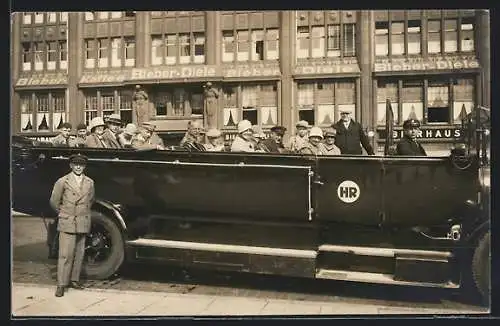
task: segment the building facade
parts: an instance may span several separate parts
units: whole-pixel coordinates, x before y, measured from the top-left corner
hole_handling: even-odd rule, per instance
[[[40,12],[18,13],[13,16],[11,52],[12,82],[12,132],[40,138],[54,136],[62,122],[88,123],[93,117],[119,113],[125,122],[134,122],[132,101],[135,85],[141,85],[147,94],[151,118],[161,133],[184,132],[190,120],[203,119],[203,85],[210,80],[218,92],[217,126],[231,138],[240,119],[247,119],[266,130],[277,124],[285,126],[291,135],[298,120],[307,120],[311,124],[326,127],[339,119],[339,110],[351,107],[355,119],[363,124],[376,148],[384,148],[386,99],[391,99],[396,124],[394,137],[400,138],[402,122],[411,116],[423,122],[421,140],[430,152],[448,151],[451,142],[459,135],[461,116],[475,105],[490,106],[490,40],[489,13],[485,10],[415,10],[329,11],[166,11],[136,12]]]

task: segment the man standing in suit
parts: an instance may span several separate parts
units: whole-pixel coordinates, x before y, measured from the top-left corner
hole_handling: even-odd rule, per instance
[[[84,175],[84,171],[87,163],[87,157],[80,154],[75,154],[70,156],[69,161],[71,172],[64,176],[58,179],[53,188],[50,200],[50,205],[58,214],[59,248],[57,271],[57,285],[55,296],[59,297],[63,296],[66,288],[71,287],[77,289],[83,289],[83,285],[79,281],[84,256],[86,235],[90,232],[91,224],[91,207],[94,201],[94,183],[92,179]]]
[[[112,114],[104,119],[107,126],[107,128],[104,133],[103,137],[107,143],[109,148],[122,148],[120,143],[118,137],[121,131],[122,122],[119,114]]]
[[[351,111],[348,109],[343,109],[340,113],[342,118],[336,123],[331,126],[336,130],[336,134],[335,145],[340,149],[342,154],[357,155],[361,155],[362,153],[360,143],[369,155],[374,155],[374,152],[369,140],[360,123],[354,121],[351,117]]]
[[[396,149],[396,155],[409,156],[427,156],[425,151],[421,144],[417,142],[416,138],[419,131],[420,126],[420,122],[415,119],[409,119],[403,122],[403,127],[404,135],[402,139],[398,143]]]

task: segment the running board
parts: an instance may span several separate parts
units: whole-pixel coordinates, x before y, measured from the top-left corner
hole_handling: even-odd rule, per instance
[[[357,272],[342,270],[319,269],[316,274],[316,278],[347,281],[355,282],[372,283],[396,285],[416,286],[455,289],[459,288],[459,285],[452,282],[442,283],[417,282],[394,280],[393,275],[379,273]]]
[[[362,256],[390,257],[405,256],[416,256],[427,257],[433,259],[447,259],[453,257],[453,253],[446,251],[416,250],[408,249],[386,248],[365,247],[349,246],[337,245],[323,244],[318,247],[318,251],[323,252],[340,253],[344,253]]]

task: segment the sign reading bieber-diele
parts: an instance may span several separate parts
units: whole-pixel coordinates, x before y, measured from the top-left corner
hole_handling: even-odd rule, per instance
[[[215,77],[219,75],[219,69],[215,66],[198,66],[192,65],[194,66],[176,67],[164,67],[150,68],[144,69],[136,68],[132,69],[130,75],[129,80],[152,80],[173,79],[196,78]]]
[[[478,60],[474,55],[466,56],[436,56],[425,59],[421,57],[415,58],[380,59],[375,61],[374,68],[374,72],[393,72],[416,71],[439,70],[455,70],[474,69],[480,67]]]

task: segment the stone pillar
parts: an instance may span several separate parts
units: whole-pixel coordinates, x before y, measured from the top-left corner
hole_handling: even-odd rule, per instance
[[[294,88],[293,85],[293,70],[295,66],[295,22],[295,11],[287,10],[289,11],[281,11],[280,16],[280,23],[279,46],[280,51],[279,55],[280,59],[281,81],[281,94],[281,103],[280,112],[278,112],[278,123],[287,128],[288,132],[287,135],[290,136],[295,130],[294,126],[296,122],[293,107]]]
[[[372,131],[376,128],[374,124],[376,113],[376,108],[372,106],[373,90],[372,70],[373,62],[373,47],[372,45],[373,39],[372,35],[374,22],[373,15],[373,11],[369,10],[362,10],[357,13],[359,43],[358,52],[357,54],[359,66],[361,71],[360,82],[360,94],[359,98],[361,102],[357,104],[361,106],[361,116],[357,120],[361,123],[363,127],[368,129],[368,131]],[[375,146],[374,137],[369,137],[372,141],[372,146]]]
[[[216,41],[217,35],[216,23],[218,18],[218,11],[205,11],[205,36],[206,34],[205,58],[206,64],[211,65],[217,65],[217,54],[221,48],[217,47]]]
[[[78,87],[78,83],[82,73],[83,64],[82,55],[84,52],[82,38],[83,30],[84,12],[68,12],[68,30],[67,35],[68,57],[68,68],[67,72],[68,80],[68,86],[67,90],[68,94],[68,101],[67,105],[68,109],[69,121],[75,128],[79,123],[84,121],[84,113],[83,102]]]
[[[489,10],[481,10],[476,10],[476,18],[478,33],[475,34],[478,35],[476,43],[478,48],[476,52],[478,53],[478,57],[481,67],[481,84],[477,86],[481,88],[480,97],[478,100],[478,104],[490,108],[491,104],[491,61],[490,30],[490,15]]]
[[[150,11],[137,11],[136,16],[136,62],[135,66],[141,68],[150,66],[151,62],[151,54],[150,21]]]
[[[10,49],[11,81],[11,94],[10,102],[11,112],[10,117],[11,115],[12,134],[20,132],[20,111],[19,94],[14,91],[14,86],[17,81],[19,77],[21,61],[21,44],[20,40],[21,36],[21,31],[20,29],[22,17],[22,13],[19,12],[11,14],[10,18],[11,30]]]

